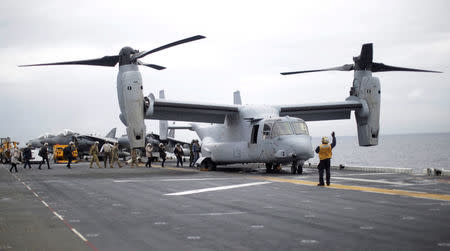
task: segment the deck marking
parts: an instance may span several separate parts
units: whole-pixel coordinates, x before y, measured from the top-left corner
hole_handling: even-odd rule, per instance
[[[316,240],[301,240],[301,243],[308,244],[315,244],[319,242]]]
[[[63,217],[60,215],[55,211],[53,211],[53,215],[54,213],[59,219],[63,221]]]
[[[338,174],[335,176],[344,176],[342,175],[349,176],[359,176],[374,175],[390,175],[399,174],[397,173],[358,173],[356,174]]]
[[[450,195],[446,194],[433,194],[424,192],[403,190],[390,189],[371,187],[354,186],[338,184],[332,184],[329,186],[319,188],[322,189],[329,189],[327,188],[335,189],[348,190],[369,192],[374,193],[394,195],[408,196],[411,197],[427,199],[446,201],[450,201]],[[272,181],[277,182],[282,182],[296,184],[311,186],[317,187],[317,182],[309,181],[288,179],[284,178],[268,177],[253,177],[256,179],[260,179]]]
[[[201,189],[191,190],[180,192],[165,194],[166,195],[175,196],[184,195],[195,194],[199,193],[215,191],[231,189],[245,187],[259,185],[268,184],[273,182],[252,182],[254,183],[249,183],[236,185],[232,185],[216,187],[208,188]]]
[[[235,215],[246,214],[246,212],[241,212],[237,211],[239,212],[220,212],[206,213],[190,214],[184,214],[182,215],[199,216],[214,216],[231,215]]]
[[[136,179],[118,180],[113,180],[114,183],[124,183],[139,182],[158,181],[201,181],[216,180],[220,180],[239,179],[237,178],[181,178],[179,179]]]
[[[59,215],[52,207],[43,200],[43,197],[41,197],[37,194],[42,192],[39,192],[37,193],[31,189],[26,183],[22,182],[21,182],[19,178],[13,174],[12,175],[20,182],[30,191],[58,218],[73,232],[82,240],[92,249],[95,251],[98,251],[98,249],[74,228],[66,221],[64,220],[63,216]],[[55,204],[57,203],[53,203],[51,204]],[[49,197],[44,197],[47,198]]]
[[[397,182],[393,182],[381,180],[365,179],[352,178],[342,177],[333,177],[333,179],[343,180],[358,181],[362,182],[377,183],[387,184],[396,185],[415,185],[410,183]]]
[[[74,228],[70,229],[80,238],[84,241],[86,242],[89,241]]]

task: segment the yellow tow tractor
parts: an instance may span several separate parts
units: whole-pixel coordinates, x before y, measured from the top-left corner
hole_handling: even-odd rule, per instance
[[[53,150],[54,162],[57,163],[66,163],[69,161],[65,158],[64,153],[64,148],[68,147],[68,145],[62,145],[56,144],[55,146],[54,144]],[[72,153],[73,158],[72,163],[74,163],[78,162],[78,152],[76,148],[75,149]]]
[[[0,138],[0,144],[1,142],[0,149],[0,161],[2,164],[6,164],[9,163],[11,158],[9,149],[17,146],[19,143],[11,140],[8,136],[7,138]]]

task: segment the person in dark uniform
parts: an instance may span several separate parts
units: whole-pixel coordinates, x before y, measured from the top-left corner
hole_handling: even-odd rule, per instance
[[[183,154],[183,150],[180,144],[176,144],[176,146],[173,152],[175,155],[177,159],[177,163],[176,166],[179,167],[179,165],[183,166],[183,159],[182,161]]]
[[[319,157],[320,161],[318,166],[319,174],[319,182],[318,186],[324,186],[323,174],[325,169],[326,175],[326,183],[328,187],[330,184],[330,167],[332,155],[332,149],[335,147],[336,143],[335,133],[333,131],[331,134],[332,138],[332,142],[330,146],[329,141],[327,137],[323,137],[322,140],[322,145],[318,146],[315,151],[315,152],[319,154]]]
[[[46,160],[48,168],[49,169],[51,169],[49,164],[48,155],[48,143],[44,143],[44,144],[43,148],[42,146],[38,154],[38,155],[43,158],[42,159],[41,163],[39,165],[38,169],[41,169],[41,165],[45,163]]]
[[[31,144],[27,144],[27,148],[26,146],[23,150],[24,163],[25,161],[24,169],[26,169],[27,164],[29,167],[29,169],[31,169],[31,165],[30,161],[32,157],[31,146]]]
[[[65,148],[64,149],[64,154],[68,161],[67,167],[70,168],[72,167],[70,165],[71,163],[74,159],[73,155],[73,151],[75,150],[74,142],[71,141],[67,147]]]
[[[160,157],[162,160],[161,166],[164,167],[164,165],[166,158],[166,149],[163,143],[160,143],[159,146],[159,151]]]
[[[190,145],[189,146],[190,154],[189,163],[189,167],[192,167],[193,165],[194,155],[193,148],[194,140],[192,140]]]

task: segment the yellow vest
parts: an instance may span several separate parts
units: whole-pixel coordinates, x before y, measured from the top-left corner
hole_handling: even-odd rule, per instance
[[[327,144],[323,144],[318,147],[320,147],[319,154],[319,159],[322,160],[327,159],[331,159],[332,157],[332,150],[331,145]]]

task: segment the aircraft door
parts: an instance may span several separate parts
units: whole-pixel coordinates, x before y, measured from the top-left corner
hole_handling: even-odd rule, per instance
[[[261,128],[259,122],[258,124],[254,124],[252,127],[250,138],[249,147],[249,156],[251,160],[253,160],[261,158],[261,157],[263,150],[260,143],[261,139],[261,132],[260,134]]]
[[[261,144],[263,145],[263,157],[265,160],[269,160],[273,154],[274,150],[273,146],[273,142],[271,137],[271,133],[273,124],[269,123],[264,123],[263,127]]]

